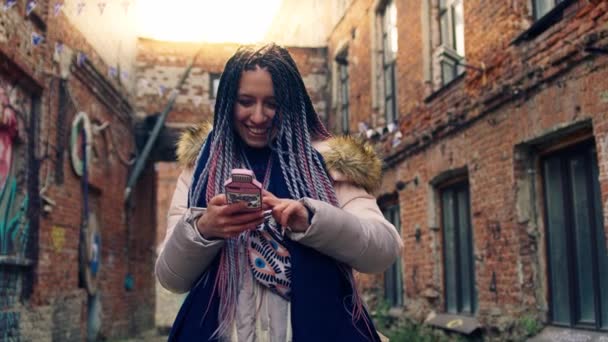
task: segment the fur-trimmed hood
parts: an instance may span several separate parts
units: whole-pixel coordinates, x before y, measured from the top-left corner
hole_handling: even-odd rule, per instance
[[[319,143],[315,143],[316,147],[322,155],[328,168],[334,179],[342,181],[347,181],[363,188],[370,193],[374,192],[379,186],[381,181],[381,161],[371,145],[352,137],[345,136],[343,137],[335,137]],[[207,136],[211,130],[211,125],[208,123],[204,123],[197,126],[186,129],[182,134],[177,144],[177,150],[176,152],[179,164],[185,168],[189,168],[193,167],[195,162]]]

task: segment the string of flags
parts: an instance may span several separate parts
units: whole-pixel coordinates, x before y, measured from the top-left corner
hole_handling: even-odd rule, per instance
[[[26,15],[28,16],[33,12],[37,5],[36,1],[32,0],[31,0],[27,2],[26,7]]]
[[[6,0],[4,5],[3,8],[4,11],[8,11],[9,10],[17,4],[17,0]]]
[[[39,46],[44,40],[44,36],[41,35],[36,32],[32,32],[31,37],[31,41],[33,46]]]
[[[75,11],[76,15],[82,15],[87,7],[85,0],[80,0],[75,6]],[[28,0],[26,4],[26,14],[29,16],[36,8],[38,4],[35,0]],[[18,0],[5,0],[2,8],[4,12],[8,11],[17,5]],[[56,18],[65,7],[65,4],[62,2],[56,2],[53,7],[53,14]],[[129,9],[133,3],[133,0],[123,0],[120,4],[124,11],[125,15],[128,14]],[[100,15],[103,15],[108,4],[108,2],[102,0],[97,2],[97,6]]]
[[[56,3],[54,6],[53,13],[56,18],[60,13],[63,7],[63,3]]]

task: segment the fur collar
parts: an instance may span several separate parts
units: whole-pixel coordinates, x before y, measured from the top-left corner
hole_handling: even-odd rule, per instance
[[[319,150],[323,157],[328,168],[332,174],[340,174],[340,180],[345,180],[363,188],[370,193],[374,192],[379,186],[381,181],[381,161],[371,145],[363,142],[353,137],[344,136],[346,137],[334,137],[322,143],[322,147]],[[176,152],[179,164],[186,168],[193,167],[197,157],[211,128],[210,123],[204,123],[197,126],[186,129],[182,134],[177,144],[177,150]]]

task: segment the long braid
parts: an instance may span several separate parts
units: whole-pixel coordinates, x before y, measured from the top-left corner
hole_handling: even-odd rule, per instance
[[[255,49],[248,47],[241,47],[228,61],[220,80],[214,112],[213,130],[204,145],[209,144],[209,158],[190,194],[190,201],[193,206],[199,202],[200,196],[205,196],[207,203],[216,195],[224,192],[224,180],[228,178],[233,167],[243,162],[239,144],[235,144],[234,121],[234,108],[238,94],[238,88],[241,75],[245,71],[263,68],[269,72],[272,78],[275,99],[278,104],[273,122],[273,137],[269,141],[269,146],[277,159],[291,198],[310,197],[337,206],[338,202],[332,182],[319,154],[313,147],[311,142],[316,139],[323,140],[331,137],[315,111],[295,62],[284,48],[271,44]],[[227,339],[236,315],[239,276],[241,264],[239,257],[239,237],[227,239],[221,252],[220,263],[213,290],[220,297],[219,316],[219,325],[213,336]],[[353,321],[362,317],[361,300],[357,293],[351,268],[344,264],[344,269],[353,285],[352,312]]]

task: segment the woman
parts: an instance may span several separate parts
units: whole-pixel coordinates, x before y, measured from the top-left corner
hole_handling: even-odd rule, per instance
[[[257,49],[241,48],[227,62],[219,84],[212,131],[204,126],[186,132],[178,145],[178,158],[185,168],[179,178],[169,212],[167,237],[156,264],[156,274],[163,287],[178,294],[190,291],[173,325],[170,340],[203,341],[215,339],[237,341],[377,341],[378,337],[354,287],[352,269],[369,273],[383,272],[400,254],[402,242],[395,228],[384,218],[370,193],[380,178],[380,162],[369,147],[362,146],[347,138],[332,139],[316,114],[294,61],[285,49],[273,44]],[[228,204],[224,192],[224,183],[233,168],[250,168],[265,188],[263,199],[264,211],[246,212],[244,203]]]

